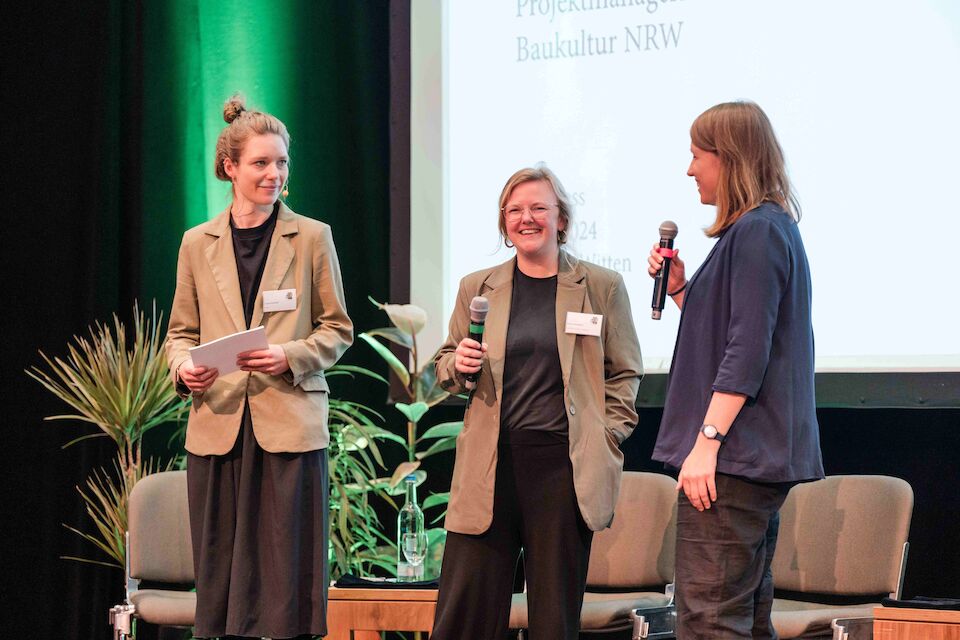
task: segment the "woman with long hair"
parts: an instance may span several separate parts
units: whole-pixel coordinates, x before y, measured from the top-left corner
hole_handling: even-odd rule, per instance
[[[787,175],[783,153],[766,114],[753,102],[735,102],[716,105],[699,116],[690,128],[692,160],[687,173],[696,180],[701,203],[715,207],[715,219],[705,232],[717,241],[696,274],[687,281],[683,261],[674,257],[667,292],[682,311],[661,424],[653,457],[679,472],[676,565],[677,638],[775,638],[770,618],[774,590],[770,567],[775,548],[779,521],[779,509],[793,483],[823,478],[814,395],[814,341],[811,317],[811,277],[797,223],[801,214]],[[656,245],[648,258],[650,276],[660,271],[664,259]]]

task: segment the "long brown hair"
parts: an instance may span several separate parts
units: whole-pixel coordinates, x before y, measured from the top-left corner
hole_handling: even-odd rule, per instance
[[[692,144],[705,151],[716,153],[720,161],[720,170],[716,198],[717,211],[714,223],[704,231],[708,237],[716,237],[733,224],[744,214],[765,202],[775,202],[796,219],[800,219],[801,212],[799,204],[792,190],[786,170],[784,155],[768,117],[756,103],[746,101],[719,104],[702,113],[691,126],[690,135]]]

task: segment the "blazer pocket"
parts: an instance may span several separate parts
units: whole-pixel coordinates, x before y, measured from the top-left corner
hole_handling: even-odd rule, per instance
[[[299,386],[302,390],[310,392],[316,391],[329,392],[329,387],[324,375],[320,374],[316,374],[302,379]]]
[[[618,458],[622,464],[623,458],[623,454],[620,447],[620,443],[615,433],[604,425],[604,430],[606,441],[611,451],[614,455],[614,457]]]

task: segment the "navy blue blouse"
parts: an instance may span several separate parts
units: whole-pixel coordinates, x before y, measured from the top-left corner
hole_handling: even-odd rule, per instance
[[[748,398],[718,452],[717,471],[761,482],[790,482],[823,478],[814,392],[814,340],[811,317],[811,282],[809,266],[797,225],[790,215],[775,204],[766,203],[743,216],[720,236],[707,258],[687,285],[665,401],[665,407],[653,458],[678,469],[692,449],[714,391],[742,394]]]

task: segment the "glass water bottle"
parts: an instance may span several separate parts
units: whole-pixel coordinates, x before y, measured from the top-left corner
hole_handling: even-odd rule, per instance
[[[405,478],[406,496],[405,502],[398,515],[397,534],[398,555],[397,576],[400,581],[414,581],[423,579],[424,571],[423,565],[427,550],[427,540],[425,530],[423,513],[417,502],[416,489],[416,476],[411,474]]]

